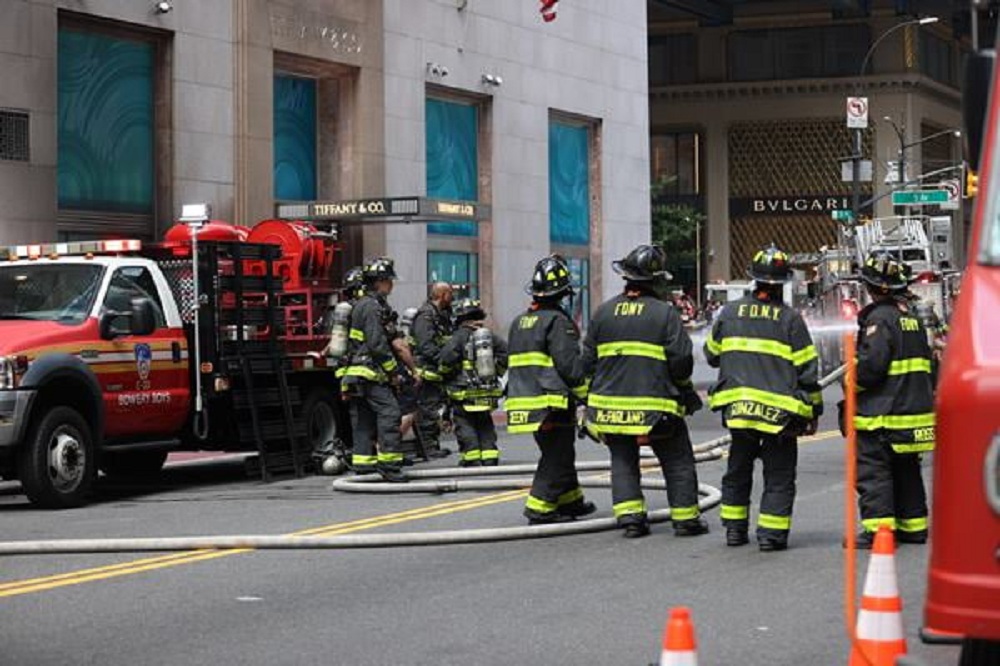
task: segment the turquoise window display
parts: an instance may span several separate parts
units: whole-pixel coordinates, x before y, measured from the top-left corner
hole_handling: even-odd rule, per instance
[[[274,128],[274,197],[279,200],[314,200],[317,195],[317,99],[316,80],[284,75],[275,75],[273,84]]]
[[[478,201],[478,110],[475,105],[458,103],[435,99],[426,99],[426,187],[427,197]],[[469,222],[454,223],[433,223],[428,225],[428,233],[464,236],[477,236],[478,232],[476,224]]]
[[[551,120],[549,127],[549,193],[550,215],[550,242],[561,244],[588,245],[590,238],[589,169],[589,132],[586,126],[568,124]]]
[[[440,281],[444,281],[455,287],[457,297],[478,297],[478,255],[473,253],[437,251],[428,251],[427,256],[427,272],[429,284]]]
[[[58,204],[60,209],[141,214],[151,214],[154,209],[154,91],[155,47],[151,43],[113,37],[97,33],[60,29],[58,33],[57,76],[57,174]]]

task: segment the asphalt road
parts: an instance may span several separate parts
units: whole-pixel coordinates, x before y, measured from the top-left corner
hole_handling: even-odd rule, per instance
[[[144,664],[269,664],[646,664],[657,661],[667,609],[682,604],[692,607],[702,664],[785,665],[845,663],[849,650],[843,619],[843,554],[840,546],[843,498],[843,449],[831,415],[825,416],[819,437],[801,444],[798,495],[790,551],[763,555],[753,547],[725,548],[716,509],[710,513],[711,535],[677,540],[667,525],[657,525],[649,538],[629,541],[615,532],[512,543],[368,551],[216,552],[158,555],[83,555],[0,558],[0,664]],[[520,525],[522,498],[506,499],[498,493],[378,497],[333,494],[323,476],[264,484],[244,479],[239,461],[173,466],[151,487],[123,487],[102,483],[96,503],[74,511],[44,512],[33,509],[8,485],[0,484],[1,539],[232,534],[281,534],[333,525],[326,533],[358,533]],[[904,545],[897,557],[910,650],[930,665],[958,663],[956,648],[922,646],[917,638],[925,583],[927,549]],[[534,462],[537,453],[530,438],[503,436],[504,462]],[[716,416],[702,412],[691,421],[695,442],[721,435]],[[723,460],[699,466],[701,481],[718,487],[724,467]],[[607,452],[590,441],[579,443],[580,459],[604,459]],[[605,516],[611,511],[607,491],[589,492]],[[661,491],[647,494],[653,508],[667,504]],[[438,506],[434,516],[399,512]],[[866,557],[857,559],[863,577]],[[344,523],[383,516],[368,523]]]

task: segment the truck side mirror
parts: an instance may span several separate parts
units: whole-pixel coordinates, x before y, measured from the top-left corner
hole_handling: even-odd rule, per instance
[[[133,298],[131,302],[130,328],[132,335],[145,336],[152,334],[156,329],[156,316],[154,307],[149,298]]]
[[[982,149],[987,112],[996,54],[994,50],[986,50],[969,54],[965,65],[963,93],[963,136],[967,161],[972,169],[978,171]]]

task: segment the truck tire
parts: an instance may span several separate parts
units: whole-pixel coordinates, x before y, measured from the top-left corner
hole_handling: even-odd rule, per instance
[[[142,450],[140,451],[102,452],[99,467],[104,474],[115,479],[140,478],[148,478],[156,475],[161,471],[168,455],[168,450]]]
[[[94,443],[89,425],[76,410],[65,406],[56,406],[48,410],[31,427],[23,448],[18,457],[18,473],[24,492],[32,503],[43,508],[58,509],[78,507],[84,504],[95,480],[97,469]]]
[[[330,391],[315,387],[308,395],[302,407],[302,417],[305,424],[309,451],[318,451],[326,444],[337,440],[339,431],[338,408],[335,398]]]
[[[1000,663],[1000,641],[993,641],[973,639],[965,639],[962,644],[962,649],[959,664],[959,666],[995,666]]]

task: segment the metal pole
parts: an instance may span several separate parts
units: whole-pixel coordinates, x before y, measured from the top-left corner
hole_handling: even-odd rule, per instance
[[[696,225],[696,305],[700,311],[702,303],[701,288],[702,279],[701,266],[702,245],[701,247],[701,221],[698,221]]]
[[[856,226],[859,220],[861,204],[860,177],[860,164],[862,153],[862,130],[854,129],[854,142],[852,158],[852,226]]]

